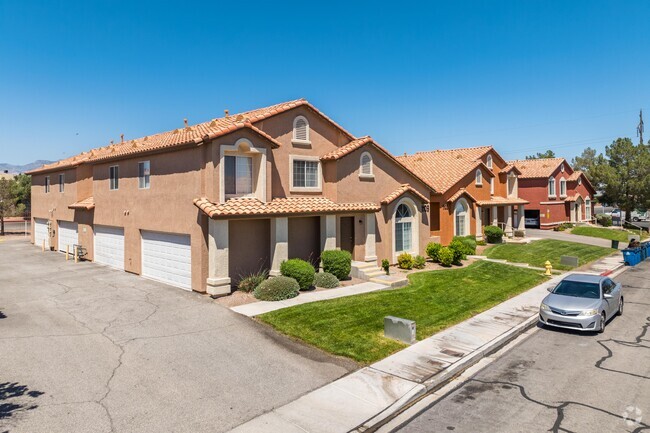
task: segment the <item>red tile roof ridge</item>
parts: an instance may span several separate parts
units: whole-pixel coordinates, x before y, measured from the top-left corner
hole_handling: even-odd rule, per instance
[[[410,184],[406,183],[401,185],[395,190],[382,199],[381,202],[383,204],[389,204],[404,194],[404,193],[409,192],[420,198],[423,202],[427,203],[430,201],[426,197],[417,191],[410,185]]]

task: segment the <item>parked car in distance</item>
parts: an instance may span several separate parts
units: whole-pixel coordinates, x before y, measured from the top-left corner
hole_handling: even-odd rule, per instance
[[[545,297],[540,306],[539,322],[544,325],[575,330],[604,332],[607,321],[617,315],[622,315],[623,311],[624,301],[621,284],[614,282],[610,277],[588,274],[573,274],[566,277],[556,286],[549,289],[550,294]]]
[[[648,220],[648,212],[642,212],[638,210],[636,210],[631,213],[631,219],[636,222],[639,221],[644,221]]]
[[[616,208],[614,209],[612,209],[612,210],[605,213],[606,215],[610,215],[613,218],[621,218],[624,214],[620,209]]]

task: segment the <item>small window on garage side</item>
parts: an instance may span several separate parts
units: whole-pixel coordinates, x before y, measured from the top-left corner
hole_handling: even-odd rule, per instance
[[[49,193],[50,191],[50,177],[48,176],[45,177],[44,189],[45,193]]]
[[[359,172],[360,177],[373,177],[373,162],[372,157],[369,152],[365,152],[361,155],[360,162],[360,174]]]
[[[109,189],[112,190],[118,190],[119,186],[119,166],[112,166],[110,167],[109,168]]]
[[[139,189],[150,189],[150,161],[143,161],[138,163],[139,183]]]
[[[65,174],[59,174],[58,178],[59,182],[59,192],[63,193],[65,188]]]

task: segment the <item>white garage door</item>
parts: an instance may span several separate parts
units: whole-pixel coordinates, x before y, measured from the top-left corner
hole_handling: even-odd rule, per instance
[[[156,280],[191,291],[191,258],[190,237],[191,236],[147,231],[142,231],[142,276]]]
[[[58,224],[58,247],[60,251],[65,252],[68,247],[68,252],[72,254],[74,251],[74,245],[78,243],[78,234],[77,223],[73,222],[59,221]]]
[[[47,220],[43,219],[35,218],[34,221],[34,240],[35,246],[42,247],[44,240],[45,242],[45,248],[49,250],[49,235],[47,225]]]
[[[94,258],[95,262],[103,264],[122,270],[124,269],[124,229],[119,227],[101,226],[95,226],[94,245]]]

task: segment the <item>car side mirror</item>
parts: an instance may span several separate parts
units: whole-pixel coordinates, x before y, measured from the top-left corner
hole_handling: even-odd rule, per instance
[[[549,286],[548,288],[547,286],[547,291],[552,293],[555,288],[555,286]]]
[[[606,293],[604,295],[603,293],[603,297],[606,299],[610,299],[614,297],[610,294]]]

